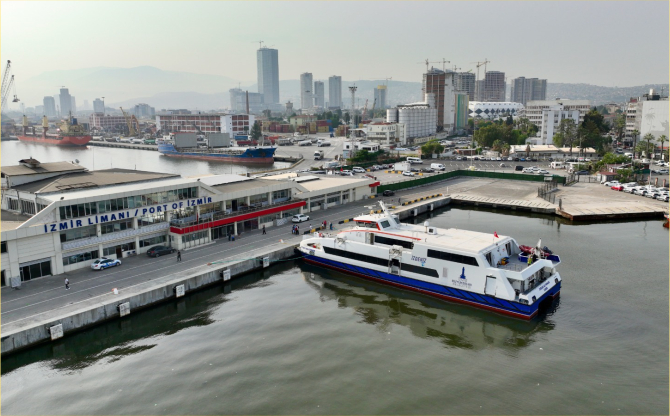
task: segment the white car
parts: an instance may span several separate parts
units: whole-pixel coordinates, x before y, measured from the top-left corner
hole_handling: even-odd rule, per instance
[[[623,192],[629,193],[633,193],[636,188],[636,186],[634,185],[624,185],[623,190]]]
[[[292,222],[294,223],[298,223],[302,222],[307,221],[310,219],[309,216],[308,216],[304,214],[297,214],[292,217]]]
[[[670,170],[666,169],[661,169],[656,173],[661,174],[666,174],[670,173]]]
[[[496,161],[500,161],[503,159],[500,157],[496,157]]]
[[[534,172],[536,174],[549,174],[549,172],[545,170],[541,169]]]
[[[522,173],[534,173],[534,169],[532,168],[524,168],[522,171]]]
[[[661,201],[668,202],[670,201],[670,196],[668,193],[664,193],[659,195],[658,196],[657,194],[656,199]]]
[[[415,173],[410,171],[405,171],[401,174],[404,176],[411,176],[411,177],[415,176]]]
[[[91,268],[94,270],[102,270],[110,267],[114,267],[120,265],[121,265],[121,261],[117,259],[114,260],[106,258],[103,257],[95,261],[91,264]]]
[[[144,144],[144,139],[138,138],[131,138],[130,141],[130,143],[135,144]]]
[[[462,156],[458,156],[457,155],[456,160],[459,161],[463,160],[463,157]]]
[[[364,168],[360,167],[353,167],[352,171],[356,173],[364,173],[367,171]]]
[[[619,181],[615,180],[610,181],[600,182],[606,186],[610,187],[612,186],[621,185]]]
[[[342,176],[354,176],[353,172],[350,170],[344,170],[340,172],[341,177]]]
[[[507,160],[510,161],[514,161],[514,158],[512,157],[508,157]]]

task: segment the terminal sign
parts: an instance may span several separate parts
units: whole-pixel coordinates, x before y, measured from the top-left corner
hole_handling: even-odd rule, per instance
[[[44,225],[44,232],[47,233],[61,231],[86,226],[98,224],[125,219],[144,216],[148,214],[160,213],[187,207],[192,207],[213,202],[211,197],[199,198],[176,202],[132,209],[124,211],[120,211],[109,214],[100,214],[92,216],[58,222]]]

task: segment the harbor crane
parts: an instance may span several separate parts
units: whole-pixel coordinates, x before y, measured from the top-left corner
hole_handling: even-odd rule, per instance
[[[20,101],[16,93],[16,89],[14,81],[14,74],[10,75],[11,69],[11,62],[9,59],[5,69],[5,73],[2,80],[2,84],[0,89],[1,101],[0,109],[4,109],[9,97],[11,90],[13,93],[13,97],[12,102],[16,102]]]
[[[137,135],[138,134],[133,125],[131,117],[124,111],[122,107],[120,107],[120,108],[125,119],[128,127],[129,135],[131,137],[136,137]]]

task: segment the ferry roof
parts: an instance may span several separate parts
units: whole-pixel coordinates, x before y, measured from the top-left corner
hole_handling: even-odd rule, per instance
[[[25,192],[45,194],[52,193],[63,193],[74,190],[84,188],[97,188],[131,183],[142,182],[171,178],[180,178],[180,175],[161,173],[140,171],[124,169],[109,169],[103,170],[71,173],[24,184],[13,187],[13,189]],[[97,190],[95,195],[100,194],[101,190]]]

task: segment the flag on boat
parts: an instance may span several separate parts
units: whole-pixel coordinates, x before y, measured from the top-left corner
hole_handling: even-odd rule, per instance
[[[496,234],[498,233],[494,231],[494,236],[495,238],[499,238],[498,234]]]

